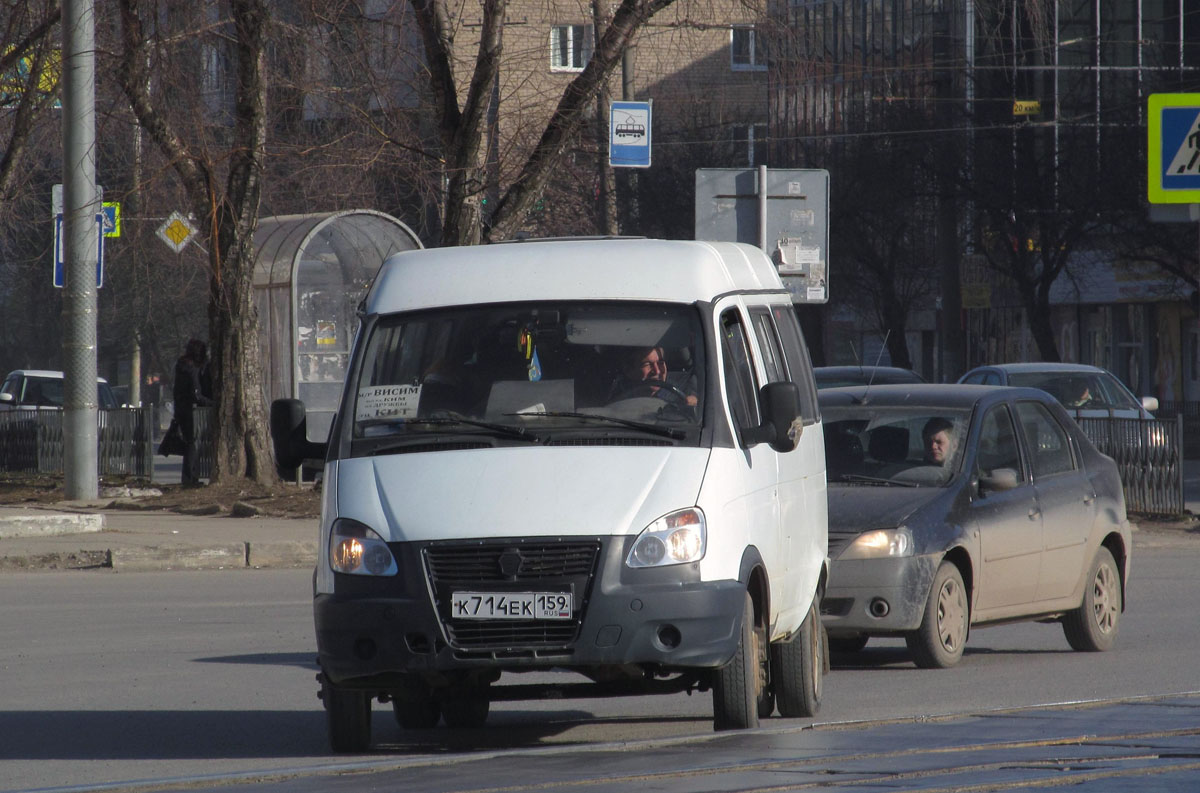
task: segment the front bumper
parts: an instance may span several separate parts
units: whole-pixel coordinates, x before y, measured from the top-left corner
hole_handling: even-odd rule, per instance
[[[941,553],[909,557],[843,561],[834,560],[831,564],[829,582],[821,603],[822,622],[831,636],[854,634],[882,635],[897,634],[916,630],[920,625]]]
[[[334,683],[396,685],[409,675],[457,671],[544,668],[581,668],[630,664],[659,666],[666,669],[711,668],[725,664],[736,650],[744,604],[745,585],[736,581],[701,582],[696,564],[633,571],[623,565],[632,537],[596,537],[553,540],[526,538],[446,543],[391,543],[401,573],[385,578],[336,575],[334,594],[317,594],[313,603],[319,661],[327,677]],[[449,611],[449,594],[454,591],[517,592],[542,591],[572,592],[576,618],[570,621],[454,620]],[[502,576],[492,570],[491,560],[501,553],[517,551],[528,560],[570,546],[570,569],[557,569],[553,563],[542,564],[536,576]],[[462,568],[440,564],[446,553],[469,556],[483,580],[463,578]],[[582,546],[591,546],[591,558],[584,560]]]

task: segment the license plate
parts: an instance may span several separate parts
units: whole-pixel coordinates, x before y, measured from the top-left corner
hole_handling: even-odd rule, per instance
[[[510,593],[454,592],[451,598],[451,617],[456,619],[558,620],[571,618],[573,610],[573,595],[568,592],[538,593]]]

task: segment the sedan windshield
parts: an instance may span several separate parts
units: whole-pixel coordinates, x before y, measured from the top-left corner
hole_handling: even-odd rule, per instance
[[[1056,372],[1011,373],[1008,379],[1010,385],[1038,388],[1048,392],[1066,407],[1081,409],[1106,409],[1139,410],[1140,403],[1114,376],[1104,372]]]
[[[375,325],[366,346],[355,390],[353,438],[388,438],[389,445],[406,437],[460,435],[485,436],[489,442],[537,443],[564,437],[655,438],[670,443],[690,436],[698,439],[704,396],[704,351],[697,308],[646,303],[551,302],[462,307],[384,317]]]
[[[823,408],[826,456],[829,482],[871,485],[935,486],[947,483],[959,467],[970,414],[960,409],[863,405]]]

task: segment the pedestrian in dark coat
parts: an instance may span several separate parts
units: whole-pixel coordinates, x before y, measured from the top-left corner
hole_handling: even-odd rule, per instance
[[[197,339],[187,341],[184,354],[176,361],[173,387],[174,413],[184,440],[185,446],[182,465],[182,482],[186,487],[201,484],[194,472],[196,449],[196,438],[194,412],[195,406],[207,406],[213,404],[211,378],[208,371],[207,348],[204,342]]]

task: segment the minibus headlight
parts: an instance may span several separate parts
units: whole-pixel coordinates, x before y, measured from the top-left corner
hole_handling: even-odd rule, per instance
[[[698,561],[704,557],[706,546],[706,526],[703,512],[697,508],[686,508],[661,517],[644,529],[634,543],[625,562],[631,568],[664,566]]]
[[[376,532],[359,522],[343,518],[335,520],[331,529],[329,552],[331,568],[336,572],[357,575],[383,576],[396,575],[398,571],[398,566],[388,546]]]
[[[838,558],[844,560],[868,559],[911,556],[913,552],[913,544],[911,532],[905,526],[894,529],[867,531],[859,535]]]

